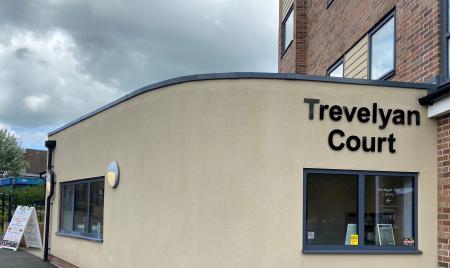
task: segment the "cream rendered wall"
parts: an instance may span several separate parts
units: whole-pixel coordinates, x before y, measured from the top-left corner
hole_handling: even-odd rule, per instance
[[[418,104],[417,98],[426,94],[425,90],[403,89],[317,82],[247,79],[190,82],[171,86],[138,96],[54,135],[48,138],[57,140],[54,161],[57,184],[52,212],[50,253],[80,267],[318,267],[367,267],[435,267],[437,262],[436,123],[427,117],[426,109]],[[321,168],[419,172],[419,226],[418,243],[423,255],[302,255],[302,182],[303,168]],[[58,227],[60,182],[104,175],[108,162],[116,160],[121,167],[121,182],[116,190],[105,185],[104,226],[104,243],[99,243],[54,235]],[[418,109],[421,113],[421,126],[394,126],[390,123],[385,131],[370,123],[308,120],[308,106],[302,100],[306,98],[321,98],[321,103],[370,107],[374,101],[384,108]],[[335,128],[341,128],[349,135],[387,136],[395,132],[397,153],[369,153],[331,150],[327,143],[328,133]]]

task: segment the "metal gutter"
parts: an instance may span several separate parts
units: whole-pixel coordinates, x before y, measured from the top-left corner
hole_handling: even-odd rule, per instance
[[[450,94],[450,82],[448,82],[438,86],[435,90],[429,92],[429,94],[419,99],[419,103],[422,105],[431,105],[438,99],[448,94]]]

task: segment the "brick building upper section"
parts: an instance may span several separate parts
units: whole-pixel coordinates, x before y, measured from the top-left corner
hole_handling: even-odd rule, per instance
[[[428,82],[437,80],[441,74],[440,31],[440,0],[287,0],[280,0],[279,68],[279,72],[291,72],[315,75],[329,75],[330,71],[337,67],[344,77],[368,79],[386,79],[399,81],[420,82]],[[376,54],[386,51],[376,43],[383,35],[388,34],[390,29],[393,36],[393,70],[380,77],[374,67],[381,56]]]

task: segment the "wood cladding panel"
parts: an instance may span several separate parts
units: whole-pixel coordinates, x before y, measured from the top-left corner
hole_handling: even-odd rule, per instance
[[[344,59],[344,76],[347,78],[352,78],[367,79],[368,73],[368,36],[363,37],[356,45],[345,54]]]
[[[282,1],[281,20],[282,21],[284,20],[291,7],[293,6],[294,0],[280,0]]]

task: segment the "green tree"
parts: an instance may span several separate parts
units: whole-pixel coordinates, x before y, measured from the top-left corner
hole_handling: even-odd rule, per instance
[[[22,149],[15,136],[6,129],[0,129],[0,177],[11,176],[16,176],[20,174],[23,169],[27,167],[27,163],[24,159],[23,149]]]

